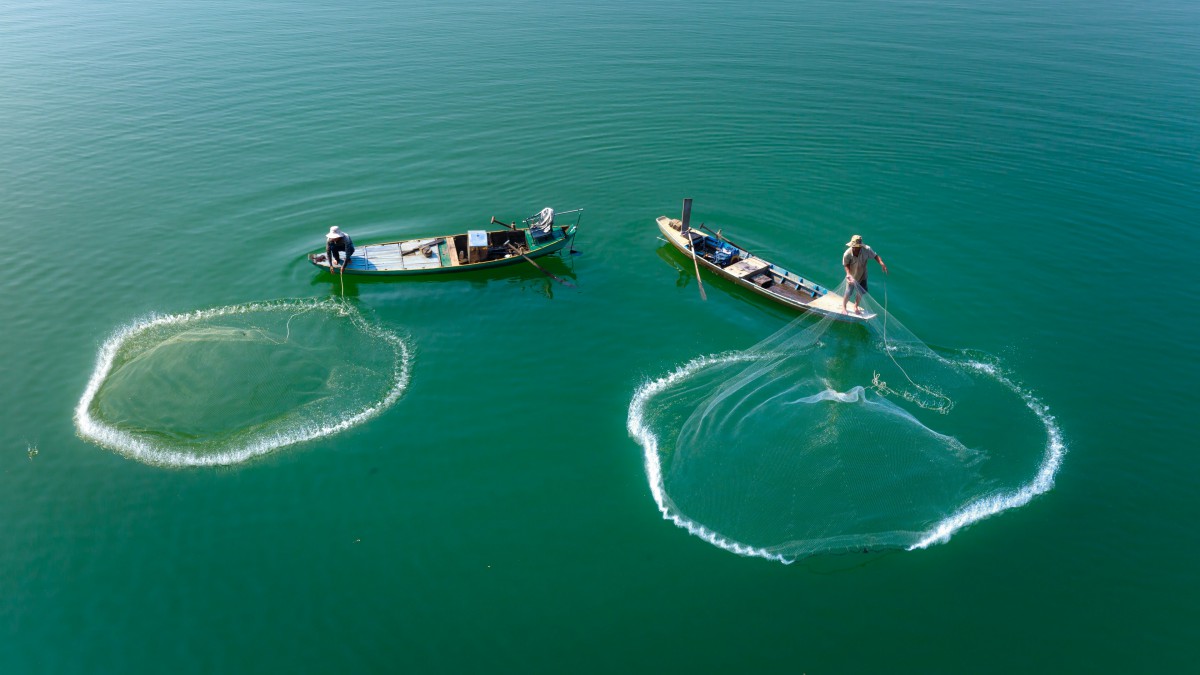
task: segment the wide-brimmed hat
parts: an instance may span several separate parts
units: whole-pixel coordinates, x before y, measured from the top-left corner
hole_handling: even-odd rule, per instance
[[[326,235],[326,239],[335,239],[343,237],[343,233],[340,231],[339,227],[335,225],[331,227],[329,231]]]
[[[851,238],[849,242],[847,242],[846,246],[855,248],[859,248],[863,246],[862,236],[855,233]]]

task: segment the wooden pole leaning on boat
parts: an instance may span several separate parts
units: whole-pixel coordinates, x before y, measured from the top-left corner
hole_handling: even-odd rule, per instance
[[[690,226],[691,198],[684,198],[683,203],[680,231],[682,235],[688,238],[693,260],[698,286],[700,296],[702,300],[707,301],[706,293],[704,289],[698,265],[695,240],[691,232]]]
[[[699,293],[702,300],[706,301],[706,293],[704,289],[698,265],[695,240],[691,231],[689,230],[687,234],[690,244],[691,251],[695,269],[695,272],[698,284]],[[703,234],[699,236],[703,239]]]
[[[526,255],[517,247],[510,242],[505,242],[506,247],[512,252],[520,256],[544,274],[553,279],[569,287],[575,287],[575,285],[569,281],[561,278],[548,271],[539,265]]]
[[[500,224],[510,229],[511,230],[516,231],[517,229],[514,225],[506,223],[498,220],[494,216],[490,219],[491,224]]]

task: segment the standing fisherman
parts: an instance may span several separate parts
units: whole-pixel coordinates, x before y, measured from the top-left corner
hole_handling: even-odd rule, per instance
[[[331,272],[340,266],[344,270],[345,265],[349,263],[351,255],[356,251],[351,238],[347,233],[343,232],[336,225],[331,227],[326,236],[327,240],[326,256]],[[344,264],[339,257],[339,252],[344,252],[346,256]]]
[[[863,244],[861,235],[854,234],[847,244],[847,248],[843,255],[842,262],[846,275],[846,282],[847,288],[843,300],[842,312],[846,314],[846,306],[851,294],[855,294],[855,312],[860,313],[859,305],[862,297],[867,293],[867,260],[874,259],[880,264],[885,274],[889,273],[888,269],[882,258],[869,247]]]

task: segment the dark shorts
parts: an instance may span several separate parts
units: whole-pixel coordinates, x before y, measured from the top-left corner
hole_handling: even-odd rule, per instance
[[[863,294],[867,294],[867,278],[852,284],[848,284],[847,295],[857,292]]]

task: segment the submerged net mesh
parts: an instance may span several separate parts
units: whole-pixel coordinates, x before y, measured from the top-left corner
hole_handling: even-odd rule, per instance
[[[644,446],[647,475],[663,516],[716,545],[738,553],[789,561],[818,553],[924,547],[987,515],[1025,503],[1034,495],[1049,488],[1063,453],[1062,437],[1044,406],[1003,374],[997,362],[963,354],[940,354],[927,347],[868,296],[862,306],[879,316],[864,324],[846,324],[804,316],[747,351],[695,359],[666,376],[643,384],[634,397],[629,414],[629,431]]]
[[[76,410],[76,424],[81,436],[127,455],[150,463],[173,465],[233,464],[287,445],[338,432],[378,413],[400,397],[408,381],[408,348],[398,336],[370,325],[353,307],[337,301],[281,301],[220,308],[179,315],[157,316],[133,323],[117,331],[100,349],[96,370]]]

